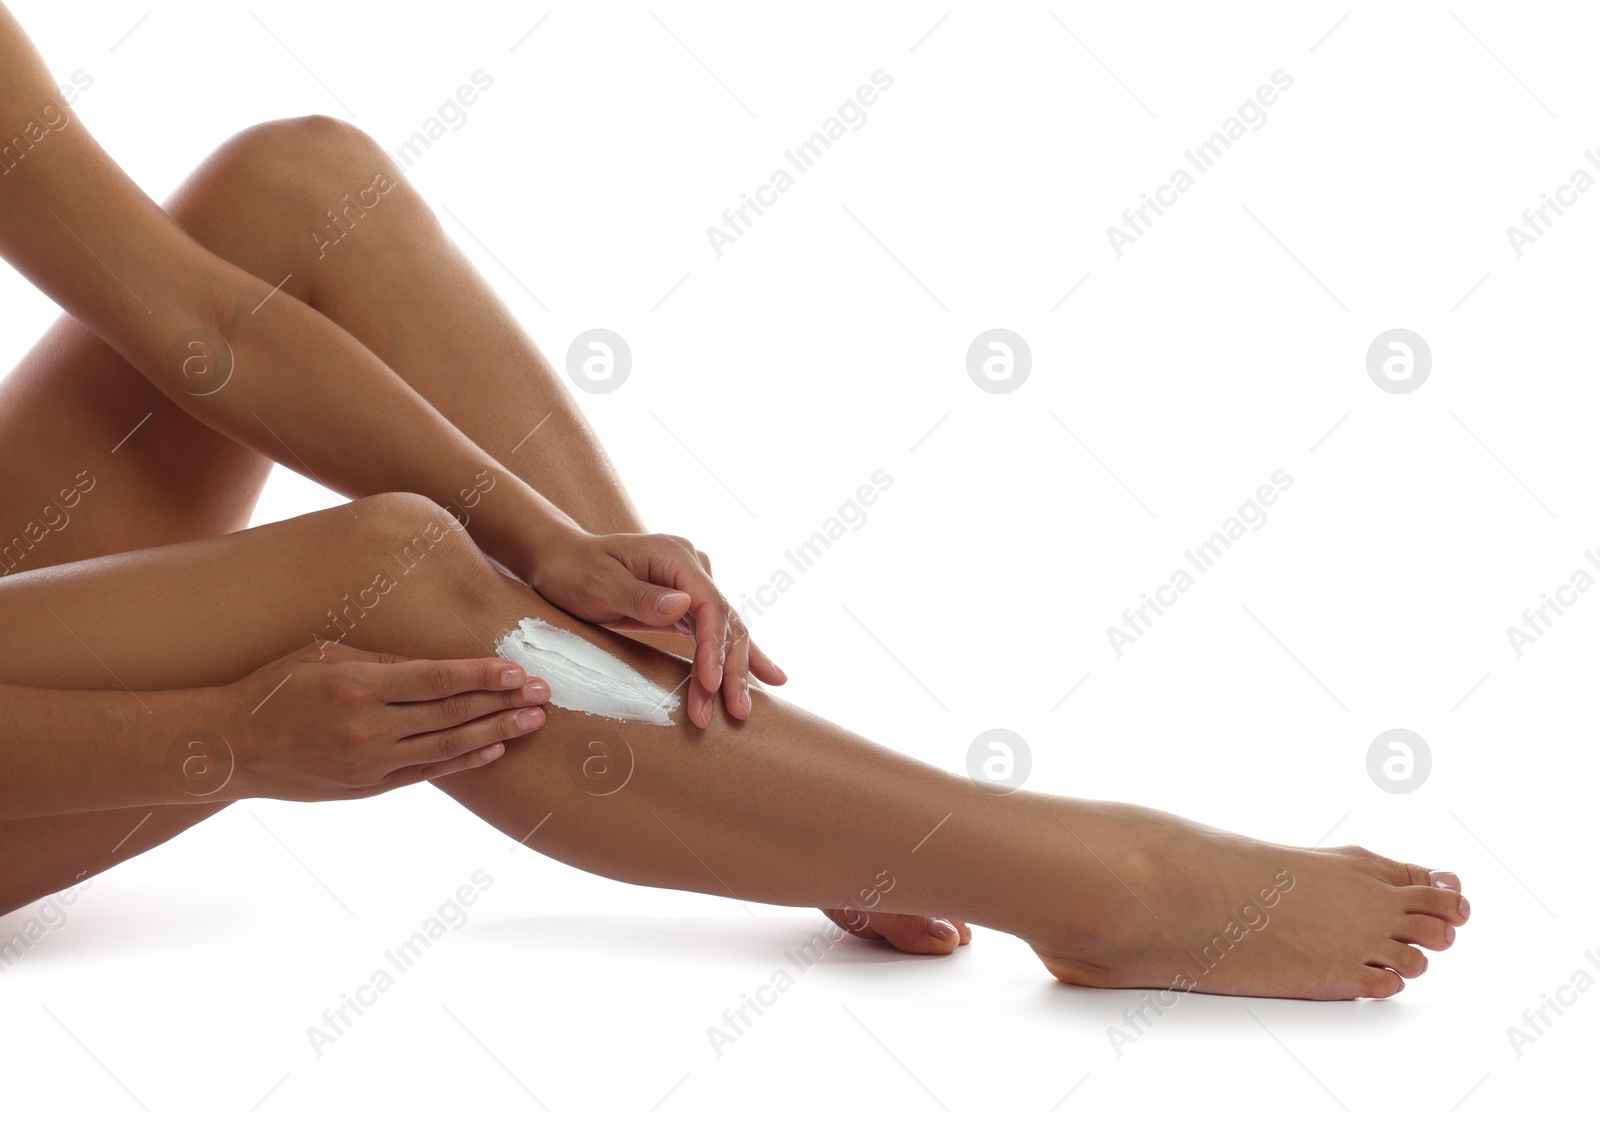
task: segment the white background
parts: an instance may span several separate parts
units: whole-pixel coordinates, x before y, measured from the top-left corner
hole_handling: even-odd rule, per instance
[[[786,696],[870,737],[960,772],[977,732],[1003,726],[1032,747],[1030,788],[1138,801],[1288,844],[1351,843],[1462,873],[1474,912],[1455,946],[1393,1001],[1327,1005],[1190,996],[1119,1057],[1105,1031],[1138,996],[1056,986],[1021,943],[991,931],[947,961],[840,947],[718,1058],[705,1034],[823,921],[818,914],[610,884],[519,849],[425,786],[363,804],[241,806],[94,881],[58,929],[1,978],[0,1071],[8,1121],[35,1120],[70,1103],[98,1120],[154,1114],[288,1120],[356,1110],[379,1119],[647,1112],[693,1120],[769,1113],[1178,1113],[1421,1116],[1498,1120],[1576,1092],[1600,1030],[1600,994],[1587,993],[1519,1058],[1505,1034],[1600,948],[1593,880],[1595,592],[1518,656],[1505,631],[1600,549],[1594,506],[1593,273],[1600,191],[1589,192],[1518,258],[1505,233],[1598,147],[1592,17],[1571,7],[1057,5],[557,6],[282,4],[136,5],[12,2],[61,82],[82,67],[94,81],[74,107],[109,152],[158,200],[225,136],[253,121],[319,111],[350,118],[392,150],[481,67],[494,85],[409,173],[555,362],[581,330],[606,326],[628,339],[636,365],[621,390],[583,401],[651,525],[706,546],[729,595],[752,592],[878,468],[895,480],[868,516],[751,625],[792,677]],[[455,930],[320,1059],[304,1032],[480,867],[495,883]],[[881,67],[894,86],[741,240],[716,256],[704,232]],[[1295,481],[1254,529],[1120,657],[1105,633],[1280,468]],[[1294,86],[1120,258],[1105,233],[1281,67]],[[1014,393],[985,394],[964,368],[973,337],[999,325],[1029,341],[1033,371]],[[1428,340],[1434,368],[1417,392],[1385,394],[1367,374],[1368,344],[1398,326]],[[1434,760],[1422,787],[1394,796],[1367,775],[1368,744],[1395,726],[1421,734]],[[0,279],[8,365],[46,328],[54,308],[11,273]],[[280,471],[257,519],[283,519],[335,499]]]

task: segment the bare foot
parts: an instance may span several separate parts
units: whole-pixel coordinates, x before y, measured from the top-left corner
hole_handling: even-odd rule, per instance
[[[1068,933],[1032,946],[1054,976],[1075,985],[1310,999],[1390,997],[1427,969],[1427,957],[1418,949],[1447,950],[1470,909],[1455,875],[1389,860],[1358,847],[1310,849],[1275,846],[1132,805],[1073,802],[1056,815],[1078,845],[1092,853],[1101,876],[1087,891]]]

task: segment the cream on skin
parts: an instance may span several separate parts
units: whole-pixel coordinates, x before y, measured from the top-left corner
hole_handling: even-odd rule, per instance
[[[622,720],[640,720],[660,726],[675,726],[670,714],[682,705],[679,696],[658,686],[619,659],[581,637],[535,618],[522,618],[517,627],[497,640],[496,655],[518,663],[529,675],[546,681],[550,688],[550,703],[556,707]]]

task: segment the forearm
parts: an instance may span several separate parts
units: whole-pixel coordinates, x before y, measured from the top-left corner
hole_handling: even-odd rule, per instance
[[[148,692],[63,690],[0,685],[0,821],[109,809],[203,802],[207,791],[219,787],[229,763],[226,752],[199,735],[188,735],[202,725],[207,714],[207,689]]]
[[[579,529],[573,520],[473,442],[357,339],[312,308],[221,262],[212,285],[235,290],[215,301],[215,331],[228,345],[226,383],[212,393],[195,394],[179,370],[156,380],[176,403],[209,426],[349,497],[409,491],[429,497],[459,518],[482,548],[522,577],[533,570],[532,547],[554,535]],[[214,376],[197,389],[208,390],[221,379]]]

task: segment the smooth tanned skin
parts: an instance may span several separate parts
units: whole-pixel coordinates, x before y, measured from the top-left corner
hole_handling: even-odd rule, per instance
[[[607,648],[663,687],[682,688],[695,641],[661,633],[626,638],[565,613],[488,561],[514,549],[491,531],[497,496],[533,489],[569,522],[594,534],[644,530],[614,472],[562,383],[403,180],[321,257],[309,231],[326,226],[325,210],[389,165],[380,148],[352,127],[318,117],[255,127],[226,144],[167,204],[194,250],[172,241],[163,215],[107,202],[103,219],[77,232],[113,247],[119,275],[163,313],[145,313],[92,262],[33,255],[3,209],[16,204],[15,179],[61,153],[59,176],[119,176],[113,165],[71,164],[73,124],[43,140],[0,184],[0,250],[80,320],[63,318],[0,388],[0,536],[23,527],[86,467],[97,483],[0,584],[0,680],[42,707],[36,688],[77,695],[98,723],[72,737],[159,764],[174,732],[197,726],[225,733],[247,767],[255,718],[227,686],[318,636],[330,637],[327,619],[429,525],[446,532],[348,632],[351,645],[420,658],[481,657],[522,616],[536,616]],[[1352,849],[1279,849],[1137,807],[1020,792],[1002,797],[877,745],[759,690],[749,717],[660,728],[549,709],[543,729],[509,743],[504,758],[435,782],[465,807],[513,837],[549,855],[614,879],[783,904],[857,910],[881,871],[895,883],[865,932],[921,952],[947,952],[967,937],[965,919],[1023,937],[1059,978],[1076,983],[1319,998],[1391,995],[1427,966],[1420,947],[1446,949],[1468,912],[1456,879]],[[150,348],[138,319],[233,299],[239,276],[259,295],[293,274],[262,311],[282,306],[274,332],[327,322],[403,387],[391,411],[307,410],[288,445],[347,446],[369,470],[328,481],[361,498],[349,506],[243,532],[273,456],[302,468],[246,420],[250,392],[268,402],[301,357],[269,331],[253,342],[260,385],[198,411],[140,372]],[[17,907],[155,846],[221,808],[174,790],[169,803],[0,821],[0,910]],[[463,532],[417,482],[440,415],[466,443],[434,453],[437,479],[489,464],[496,483]],[[595,737],[626,739],[635,765],[626,785],[603,799],[588,792],[571,754]],[[30,740],[5,738],[6,755],[48,753]],[[938,938],[927,927],[931,918],[957,919],[957,932]],[[293,681],[266,706],[294,704]]]

